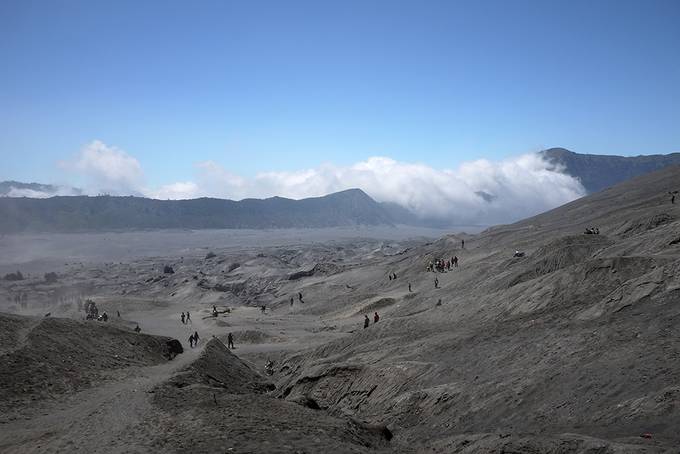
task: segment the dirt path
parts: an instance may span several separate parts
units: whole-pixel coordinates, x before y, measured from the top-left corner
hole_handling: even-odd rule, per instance
[[[138,444],[139,437],[131,436],[135,429],[153,410],[150,401],[150,390],[196,358],[202,349],[200,348],[187,351],[170,362],[156,366],[128,369],[126,378],[101,385],[73,395],[65,402],[56,403],[52,408],[45,408],[42,415],[27,421],[15,421],[2,426],[0,432],[0,451],[4,453],[19,453],[38,452],[45,453],[86,452],[92,453],[97,452],[118,453],[127,452],[147,452],[148,448]]]
[[[220,317],[221,325],[211,318],[206,318],[200,307],[186,305],[192,314],[192,323],[182,324],[176,306],[160,311],[132,311],[125,314],[127,319],[138,322],[144,333],[175,337],[182,342],[185,352],[168,363],[146,367],[137,367],[115,372],[115,379],[43,407],[41,414],[29,420],[16,420],[0,426],[0,451],[4,453],[25,453],[102,452],[111,453],[148,452],[150,447],[140,443],[139,430],[151,430],[144,423],[159,410],[152,406],[150,390],[196,359],[199,355],[205,342],[213,336],[224,336],[229,332],[257,331],[276,338],[276,342],[237,343],[234,353],[249,360],[254,367],[253,361],[309,347],[346,334],[342,332],[324,332],[320,330],[328,323],[317,317],[283,309],[262,314],[258,308],[238,307],[227,316]],[[188,338],[196,330],[203,339],[197,348],[188,348]]]
[[[16,331],[15,337],[9,342],[3,342],[0,346],[0,355],[7,355],[20,349],[26,344],[28,336],[31,332],[35,328],[44,320],[39,318],[27,324],[23,327]]]

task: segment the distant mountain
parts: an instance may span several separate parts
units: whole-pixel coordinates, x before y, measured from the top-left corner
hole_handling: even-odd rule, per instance
[[[658,170],[673,164],[680,164],[680,153],[675,153],[664,155],[645,155],[630,157],[607,155],[578,154],[562,148],[551,148],[540,153],[552,164],[563,166],[566,173],[579,179],[588,193],[594,193],[617,184],[621,182],[643,174]]]
[[[79,195],[83,192],[77,188],[65,187],[49,184],[31,183],[26,183],[15,181],[2,181],[0,184],[0,197],[20,197],[43,198],[59,195]]]
[[[72,232],[141,229],[166,229],[171,228],[194,229],[221,228],[310,228],[361,225],[393,225],[393,219],[385,209],[360,189],[351,189],[321,197],[296,200],[278,197],[263,199],[246,199],[241,201],[207,198],[188,200],[157,200],[138,197],[88,196],[54,197],[45,199],[0,197],[0,233],[36,232]]]

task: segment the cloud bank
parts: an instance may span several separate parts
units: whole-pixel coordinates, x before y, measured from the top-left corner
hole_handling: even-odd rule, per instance
[[[191,181],[176,182],[156,188],[145,188],[143,171],[138,161],[123,151],[96,140],[83,149],[75,164],[76,170],[107,186],[98,189],[119,194],[138,194],[161,199],[183,199],[201,197],[214,197],[236,199],[279,196],[297,199],[319,196],[351,188],[361,188],[377,201],[396,203],[422,218],[461,224],[493,224],[513,221],[545,211],[583,196],[586,192],[578,180],[554,168],[535,153],[527,154],[501,161],[478,160],[465,163],[454,169],[438,169],[419,163],[402,162],[386,157],[372,157],[349,166],[324,165],[314,168],[289,172],[265,171],[251,178],[242,177],[211,161],[196,163],[195,176]]]
[[[55,196],[68,196],[81,195],[81,192],[74,188],[68,187],[57,187],[53,190],[38,190],[27,188],[10,187],[8,191],[4,192],[0,196],[7,197],[16,197],[39,198],[47,198]]]
[[[116,195],[144,195],[145,193],[142,189],[144,182],[144,173],[138,160],[124,151],[115,147],[108,146],[101,141],[95,140],[81,149],[75,160],[61,162],[60,166],[67,170],[73,171],[85,176],[88,181],[86,190],[90,193],[95,192]]]
[[[13,181],[0,182],[0,197],[9,197],[46,198],[56,196],[69,196],[82,195],[82,191],[74,187],[34,183],[25,183]]]

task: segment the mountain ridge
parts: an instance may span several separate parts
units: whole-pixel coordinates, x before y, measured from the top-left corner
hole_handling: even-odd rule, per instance
[[[160,200],[131,196],[57,196],[44,199],[0,197],[0,233],[46,232],[73,232],[181,228],[196,229],[217,228],[309,228],[363,225],[393,225],[393,219],[381,206],[360,189],[351,189],[325,196],[298,200],[275,197],[264,199],[246,199],[239,201],[211,198],[204,198],[185,200]]]
[[[248,228],[308,228],[356,225],[405,225],[435,228],[448,228],[461,222],[451,218],[422,216],[409,208],[393,202],[377,202],[357,187],[321,196],[296,200],[276,195],[265,199],[247,198],[238,201],[212,197],[175,200],[152,199],[138,196],[85,196],[79,189],[49,184],[0,181],[0,214],[4,214],[0,223],[0,233],[39,232],[65,232],[181,228],[198,229],[225,228],[229,229]],[[580,154],[564,148],[549,148],[539,153],[551,170],[561,172],[578,180],[589,195],[632,178],[676,164],[680,164],[680,153],[632,156]],[[485,204],[493,204],[496,197],[483,191],[475,191]],[[98,208],[93,201],[99,201],[104,205]],[[104,217],[109,219],[96,219],[95,213]]]
[[[539,153],[552,165],[569,175],[578,179],[589,194],[595,193],[629,179],[640,175],[658,170],[670,165],[680,164],[680,153],[628,156],[584,154],[576,153],[567,149],[558,147],[544,150]]]

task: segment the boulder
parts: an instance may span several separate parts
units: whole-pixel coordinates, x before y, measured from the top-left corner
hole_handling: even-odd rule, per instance
[[[166,343],[168,350],[168,355],[170,359],[174,358],[176,355],[181,354],[183,353],[183,349],[182,345],[180,341],[176,339],[171,339],[166,342]]]

